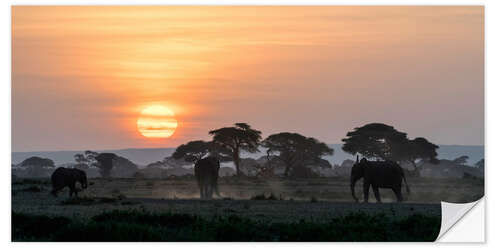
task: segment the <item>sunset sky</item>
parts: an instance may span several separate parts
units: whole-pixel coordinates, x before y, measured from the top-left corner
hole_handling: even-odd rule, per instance
[[[339,143],[348,131],[370,122],[383,122],[409,134],[409,138],[424,137],[437,144],[483,145],[484,138],[484,9],[480,7],[330,7],[326,6],[308,7],[220,7],[103,6],[99,7],[34,7],[18,6],[12,8],[12,151],[110,149],[151,147],[174,147],[191,140],[210,139],[207,131],[239,122],[245,122],[262,131],[264,137],[277,132],[297,132],[330,143]],[[170,138],[146,138],[138,129],[138,120],[145,108],[160,105],[169,109],[163,113],[175,117],[177,128]],[[169,118],[164,121],[171,125],[174,121]]]

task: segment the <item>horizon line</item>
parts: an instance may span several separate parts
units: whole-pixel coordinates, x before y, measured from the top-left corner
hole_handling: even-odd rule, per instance
[[[14,153],[30,153],[51,152],[70,152],[79,151],[83,152],[88,150],[95,151],[117,151],[128,150],[149,149],[174,149],[177,147],[132,147],[128,148],[107,149],[90,149],[80,150],[76,149],[62,150],[44,150],[24,151],[15,151],[11,150],[11,154]],[[462,146],[481,147],[485,147],[485,145],[478,145],[452,144],[436,144],[439,146]],[[341,143],[327,143],[327,145],[341,145]]]

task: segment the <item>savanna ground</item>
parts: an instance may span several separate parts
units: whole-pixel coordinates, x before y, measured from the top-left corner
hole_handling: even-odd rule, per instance
[[[200,200],[196,183],[193,178],[177,178],[170,179],[89,179],[89,188],[80,194],[78,199],[69,199],[66,188],[56,199],[49,194],[51,188],[49,179],[17,179],[12,182],[13,241],[253,241],[433,241],[439,232],[441,213],[440,201],[457,202],[471,202],[483,196],[484,184],[481,179],[436,179],[414,178],[408,179],[412,193],[409,197],[404,191],[406,202],[395,204],[393,191],[381,189],[383,204],[375,204],[372,191],[369,204],[353,203],[349,188],[349,179],[344,177],[290,180],[278,179],[272,180],[226,177],[220,178],[219,187],[222,198],[211,200]],[[361,181],[356,187],[358,199],[362,197]],[[44,225],[52,230],[34,230],[41,227],[35,225]]]

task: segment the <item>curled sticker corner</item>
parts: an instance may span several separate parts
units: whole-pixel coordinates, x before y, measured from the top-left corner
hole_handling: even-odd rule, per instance
[[[468,203],[457,203],[441,202],[441,209],[442,213],[441,224],[440,232],[436,240],[437,241],[447,232],[466,214],[480,201],[482,200],[482,198],[476,201]]]

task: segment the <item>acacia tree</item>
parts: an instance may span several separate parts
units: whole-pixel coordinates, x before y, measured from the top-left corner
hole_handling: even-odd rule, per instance
[[[209,155],[217,157],[221,161],[227,161],[231,160],[231,157],[228,157],[229,152],[228,151],[212,142],[210,142],[199,140],[191,141],[185,144],[183,144],[176,148],[176,151],[172,154],[172,158],[176,160],[182,160],[187,162],[194,163]]]
[[[111,171],[113,167],[113,161],[117,156],[116,154],[112,153],[100,153],[94,158],[97,162],[96,166],[99,168],[99,171],[102,177],[107,178],[109,178],[111,174]]]
[[[220,147],[230,154],[229,155],[234,163],[237,172],[237,176],[241,176],[240,165],[240,151],[246,151],[252,153],[259,152],[258,146],[261,139],[261,131],[256,130],[251,128],[249,124],[243,123],[235,123],[235,126],[231,127],[225,127],[218,129],[210,131],[209,134],[213,137],[212,141],[216,146]]]
[[[406,133],[401,132],[388,125],[380,123],[372,123],[354,129],[354,131],[347,132],[347,137],[342,139],[344,143],[342,147],[344,151],[354,155],[358,153],[368,158],[376,158],[386,160],[395,160],[400,157],[401,153],[398,151],[406,147],[407,140]]]
[[[438,146],[430,142],[426,139],[422,137],[419,137],[412,140],[408,140],[405,148],[402,148],[405,150],[400,150],[398,158],[399,160],[406,161],[410,162],[413,166],[415,171],[419,171],[418,167],[416,163],[418,161],[428,161],[436,165],[439,161],[437,158],[437,152]]]
[[[343,150],[354,155],[358,153],[368,158],[376,158],[384,160],[392,160],[400,163],[405,162],[410,162],[418,173],[417,161],[424,160],[434,164],[438,163],[436,151],[439,147],[421,136],[412,140],[408,139],[406,133],[401,132],[388,125],[380,123],[370,123],[347,133],[347,137],[341,140],[345,143],[342,147]]]
[[[191,141],[185,144],[183,144],[176,148],[175,152],[171,155],[175,159],[183,159],[188,162],[195,162],[202,159],[204,157],[210,153],[210,142],[208,142],[201,140],[197,140],[195,141]]]
[[[484,171],[484,158],[480,160],[474,164],[474,166],[480,168],[478,169],[483,169]]]
[[[469,157],[465,155],[461,155],[463,156],[457,157],[457,158],[453,160],[453,163],[457,165],[466,165],[467,161],[469,158]]]
[[[54,168],[55,166],[53,160],[47,158],[43,158],[34,156],[23,160],[20,165],[23,167],[26,167],[28,175],[32,177],[43,177],[47,172],[43,169],[46,168]]]
[[[55,167],[53,160],[47,158],[43,158],[35,156],[28,158],[21,162],[21,166],[26,167],[32,166],[43,167]]]
[[[75,154],[74,157],[76,163],[77,161],[77,164],[82,165],[87,165],[87,161],[86,157],[82,154]]]
[[[300,173],[306,173],[307,171],[306,167],[309,165],[317,165],[323,167],[332,167],[326,160],[326,164],[322,157],[328,155],[333,155],[334,151],[325,144],[311,137],[308,138],[297,133],[292,133],[284,132],[271,135],[262,142],[263,147],[267,148],[267,156],[274,155],[285,165],[285,170],[284,174],[287,178],[291,173],[296,176]]]
[[[100,153],[88,150],[83,153],[84,154],[81,153],[75,154],[74,157],[76,164],[75,168],[83,170],[87,170],[91,167],[98,167],[98,163],[96,159],[95,160],[96,156]]]

